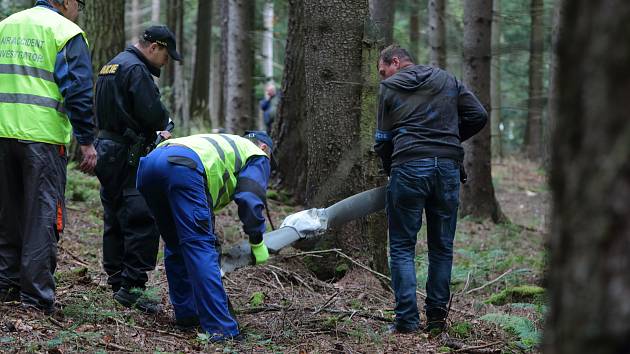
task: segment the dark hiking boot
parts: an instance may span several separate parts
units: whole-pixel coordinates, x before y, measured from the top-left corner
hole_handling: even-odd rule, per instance
[[[440,308],[436,308],[434,309],[428,309],[426,313],[427,319],[426,325],[423,330],[427,333],[434,336],[439,334],[445,331],[447,326],[446,320],[448,315],[448,311]]]
[[[198,317],[187,317],[183,318],[177,319],[175,321],[175,327],[177,330],[187,332],[196,330],[199,327],[200,323]]]
[[[135,308],[145,313],[154,314],[160,312],[160,305],[158,302],[147,297],[143,289],[139,288],[134,288],[128,289],[122,286],[113,296],[116,301],[122,305],[129,308]]]
[[[0,303],[17,302],[21,301],[20,300],[20,291],[16,288],[10,287],[8,288],[0,288]]]

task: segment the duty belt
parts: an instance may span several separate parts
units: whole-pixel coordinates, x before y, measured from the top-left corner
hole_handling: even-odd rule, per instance
[[[106,130],[100,130],[98,136],[99,139],[110,140],[123,144],[127,144],[128,145],[133,143],[127,138],[120,134]]]

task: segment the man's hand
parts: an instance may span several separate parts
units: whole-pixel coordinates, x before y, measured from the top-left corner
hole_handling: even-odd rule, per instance
[[[82,160],[79,167],[80,171],[81,171],[87,174],[93,174],[94,169],[96,165],[97,159],[97,154],[95,148],[91,143],[87,145],[80,145],[80,149],[82,154]]]
[[[167,130],[163,131],[160,131],[159,134],[160,135],[162,136],[164,140],[167,140],[171,138],[172,136],[171,132],[170,132]]]
[[[255,264],[258,265],[266,262],[269,258],[269,253],[267,247],[262,240],[259,244],[250,244],[253,257],[255,258]]]

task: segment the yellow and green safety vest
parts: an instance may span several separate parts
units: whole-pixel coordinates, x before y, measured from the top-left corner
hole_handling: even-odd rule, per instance
[[[71,136],[71,126],[64,108],[63,98],[53,76],[56,57],[70,39],[81,33],[87,39],[81,28],[61,15],[45,7],[34,7],[15,14],[0,22],[0,137],[12,138],[56,144],[69,144]]]
[[[208,190],[212,199],[212,210],[218,211],[227,205],[232,199],[237,183],[237,177],[239,172],[243,168],[250,157],[255,156],[268,156],[258,146],[248,139],[236,135],[220,134],[200,134],[181,138],[171,139],[163,142],[159,146],[174,144],[182,145],[187,147],[194,151],[199,157],[204,167],[207,180],[207,184]]]

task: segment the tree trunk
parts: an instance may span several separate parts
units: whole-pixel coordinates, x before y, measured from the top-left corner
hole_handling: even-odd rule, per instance
[[[531,0],[531,23],[530,46],[529,79],[529,90],[528,113],[526,132],[524,143],[526,154],[531,160],[539,160],[542,156],[542,117],[544,101],[543,88],[543,51],[544,47],[543,42],[544,31],[543,22],[543,0]]]
[[[306,179],[308,152],[307,128],[305,102],[305,88],[304,53],[305,44],[304,31],[304,0],[289,0],[288,31],[286,43],[284,69],[281,92],[276,121],[273,126],[272,133],[276,146],[274,153],[278,163],[278,172],[282,188],[290,192],[296,202],[303,204],[306,199]]]
[[[131,0],[131,11],[130,16],[131,22],[130,27],[127,31],[127,37],[128,35],[127,42],[130,43],[135,42],[139,33],[140,29],[140,0]]]
[[[273,52],[273,32],[274,12],[273,1],[268,1],[264,3],[263,16],[263,21],[264,29],[262,47],[262,64],[266,82],[273,82],[273,65],[274,61]]]
[[[466,0],[464,4],[464,76],[464,81],[490,113],[490,69],[491,47],[492,0]],[[496,223],[505,220],[495,196],[491,173],[491,126],[487,124],[484,129],[465,143],[464,147],[466,155],[464,164],[468,177],[468,181],[462,188],[460,214],[464,216],[471,216],[481,218],[492,218]]]
[[[376,80],[373,72],[377,57],[375,47],[364,55],[364,19],[368,12],[368,3],[364,0],[310,0],[304,2],[305,26],[305,49],[306,101],[308,154],[306,202],[309,207],[323,207],[384,182],[378,176],[376,159],[370,152],[373,140],[376,110]],[[368,235],[372,225],[364,219],[351,222],[318,240],[316,248],[338,247],[360,259],[369,261],[376,252],[373,248],[383,249],[387,243],[370,244],[375,238]],[[331,258],[317,259],[317,267],[313,269],[322,278],[336,278],[348,267],[344,260]],[[369,70],[372,74],[369,80],[362,74]],[[371,222],[382,223],[386,220],[382,218]],[[385,239],[384,227],[380,239]],[[365,250],[371,250],[372,255],[366,255]],[[363,97],[370,101],[362,101]]]
[[[80,17],[80,23],[88,38],[93,68],[94,77],[95,79],[102,66],[123,50],[125,45],[125,33],[123,24],[125,15],[124,10],[124,0],[95,0],[89,2]],[[120,24],[112,27],[112,23]]]
[[[630,125],[626,103],[630,101],[630,47],[628,40],[630,17],[630,2],[623,0],[574,0],[566,2],[558,48],[558,93],[557,128],[554,132],[551,177],[551,186],[553,197],[552,231],[550,239],[550,309],[546,324],[544,352],[557,354],[584,353],[612,354],[630,352],[630,272],[630,202]]]
[[[409,27],[409,40],[410,44],[408,49],[414,58],[416,63],[419,63],[420,47],[420,0],[410,0]]]
[[[501,123],[501,106],[502,102],[501,97],[501,59],[500,55],[501,21],[500,0],[493,0],[493,7],[491,46],[492,55],[491,68],[491,127],[491,139],[492,157],[503,159]]]
[[[395,14],[395,0],[370,0],[370,14],[372,21],[380,34],[379,40],[383,46],[387,46],[393,43],[393,29]]]
[[[429,21],[429,33],[428,37],[430,49],[430,65],[444,69],[446,68],[446,38],[445,15],[445,0],[429,0],[429,13],[428,17]]]
[[[198,1],[196,48],[192,90],[190,107],[191,117],[199,128],[204,130],[211,125],[209,116],[210,116],[209,102],[210,96],[210,68],[212,21],[212,0]]]
[[[212,45],[211,72],[211,106],[210,104],[212,125],[213,128],[225,128],[225,104],[223,88],[224,84],[225,67],[224,52],[226,48],[226,37],[227,21],[226,0],[214,0],[213,5],[213,23],[220,25],[221,30],[219,35],[214,37],[211,41]]]
[[[224,85],[226,104],[226,127],[229,133],[241,134],[246,130],[256,127],[252,106],[252,96],[253,46],[250,38],[252,29],[253,9],[254,2],[247,0],[228,0],[228,9],[226,67],[226,75]]]
[[[555,0],[552,30],[552,47],[549,73],[549,87],[548,116],[547,123],[544,127],[543,132],[543,165],[548,172],[551,167],[551,138],[556,125],[557,106],[557,102],[559,94],[558,89],[558,75],[559,71],[557,55],[558,41],[561,30],[561,18],[565,10],[566,0]]]
[[[161,0],[151,0],[151,22],[154,24],[160,22],[160,10]]]

